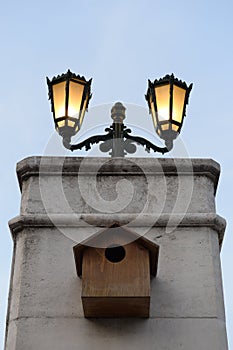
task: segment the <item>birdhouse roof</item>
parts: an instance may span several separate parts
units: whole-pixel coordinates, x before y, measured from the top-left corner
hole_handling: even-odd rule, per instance
[[[121,245],[132,244],[133,242],[144,247],[149,251],[150,269],[150,274],[155,277],[157,273],[157,269],[159,250],[159,246],[155,243],[142,236],[137,233],[130,230],[128,228],[122,227],[116,224],[114,224],[98,232],[89,237],[75,246],[73,248],[74,255],[75,259],[77,272],[78,276],[82,276],[82,266],[83,254],[86,249],[107,248],[111,244]]]

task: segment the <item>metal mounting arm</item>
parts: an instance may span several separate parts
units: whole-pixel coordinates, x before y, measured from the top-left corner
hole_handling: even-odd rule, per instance
[[[145,151],[150,152],[151,149],[155,152],[159,152],[163,154],[168,152],[172,149],[173,145],[173,140],[165,141],[166,147],[159,147],[155,145],[149,141],[143,138],[138,136],[134,136],[130,135],[131,131],[122,123],[125,118],[125,107],[119,102],[113,106],[111,112],[111,116],[114,121],[110,128],[106,128],[105,131],[108,133],[104,135],[96,135],[92,136],[81,142],[77,144],[73,145],[69,142],[71,141],[69,136],[63,136],[63,143],[64,147],[72,151],[76,150],[80,150],[84,147],[87,152],[90,148],[91,150],[91,145],[101,142],[100,147],[101,152],[108,152],[113,157],[124,157],[128,153],[136,153],[137,147],[133,143],[140,144],[138,145],[145,146]]]
[[[87,151],[91,149],[91,145],[96,144],[97,144],[102,141],[106,141],[112,139],[113,135],[113,134],[112,130],[108,129],[105,129],[105,131],[111,130],[106,134],[104,135],[96,135],[92,136],[81,142],[77,144],[71,144],[70,141],[70,137],[63,137],[63,143],[64,147],[72,151],[76,150],[80,150],[85,147],[86,152]]]

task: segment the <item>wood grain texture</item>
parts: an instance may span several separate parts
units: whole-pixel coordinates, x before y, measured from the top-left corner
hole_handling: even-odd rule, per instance
[[[134,242],[124,246],[126,254],[124,259],[117,263],[113,263],[106,259],[105,254],[105,248],[87,248],[84,253],[83,258],[83,270],[82,279],[83,289],[82,296],[98,297],[107,296],[113,297],[140,296],[150,296],[150,282],[149,259],[149,251]]]
[[[144,318],[149,318],[150,301],[150,297],[121,297],[123,298],[117,297],[107,297],[109,298],[101,297],[94,298],[88,297],[82,297],[83,306],[84,312],[84,316],[88,318],[137,318],[135,317]]]

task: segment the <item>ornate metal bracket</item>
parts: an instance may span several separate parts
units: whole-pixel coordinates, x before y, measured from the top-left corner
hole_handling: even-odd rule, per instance
[[[172,149],[173,145],[173,140],[165,141],[166,147],[159,147],[155,145],[149,141],[141,137],[130,135],[132,131],[123,124],[123,120],[125,119],[125,107],[119,102],[113,106],[111,112],[111,116],[114,122],[110,127],[105,129],[107,133],[103,135],[94,135],[79,143],[74,145],[70,144],[70,137],[66,135],[63,135],[63,143],[64,147],[72,151],[76,150],[80,150],[84,147],[87,152],[93,144],[97,144],[101,141],[100,148],[101,152],[109,152],[110,157],[123,157],[128,153],[132,154],[136,152],[137,148],[134,143],[139,144],[137,145],[145,146],[145,150],[149,153],[151,149],[155,152],[159,152],[163,154],[168,152]]]

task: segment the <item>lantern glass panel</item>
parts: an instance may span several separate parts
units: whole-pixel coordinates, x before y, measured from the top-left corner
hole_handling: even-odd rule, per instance
[[[172,130],[177,132],[179,128],[179,126],[174,124],[172,124]]]
[[[161,129],[164,130],[162,131],[169,130],[169,124],[170,126],[169,121],[168,123],[164,124],[161,125]]]
[[[79,83],[77,83],[70,81],[69,90],[69,95],[68,112],[68,116],[71,117],[79,118],[80,108],[82,100],[84,85]]]
[[[58,129],[59,128],[61,128],[65,126],[65,120],[64,120],[57,122]]]
[[[182,119],[183,115],[184,104],[186,92],[186,90],[174,85],[173,88],[173,98],[172,119],[177,122],[182,123]]]
[[[89,97],[90,96],[86,95],[86,98],[84,102],[82,112],[80,118],[80,122],[79,120],[80,127],[81,127],[83,120],[85,114],[88,101]]]
[[[151,94],[150,97],[150,105],[151,113],[155,129],[156,129],[157,125],[156,115],[154,103]]]
[[[67,124],[68,126],[73,128],[75,126],[75,122],[70,120],[69,119]]]
[[[155,93],[157,106],[158,120],[160,121],[169,120],[170,110],[170,84],[166,85],[160,86],[155,87]]]
[[[65,97],[66,87],[66,83],[65,81],[57,84],[52,85],[53,93],[54,108],[55,114],[55,119],[66,116],[65,115]]]

